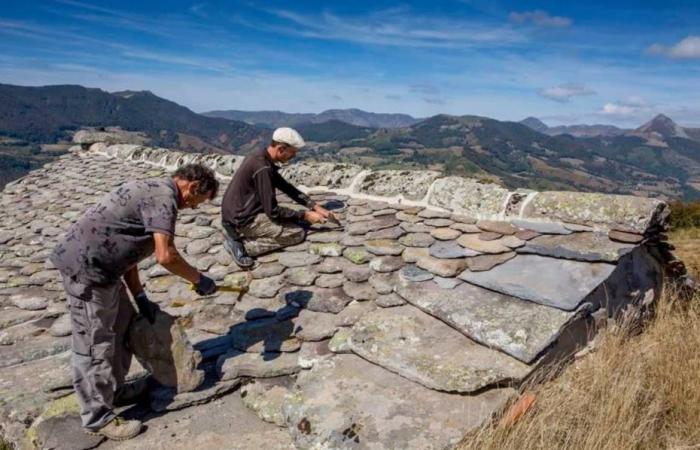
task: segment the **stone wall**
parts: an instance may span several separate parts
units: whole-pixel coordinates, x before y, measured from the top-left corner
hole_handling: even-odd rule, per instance
[[[525,219],[533,221],[558,221],[574,225],[582,225],[598,230],[610,230],[643,235],[655,234],[666,229],[669,211],[668,205],[660,200],[632,196],[558,191],[537,192],[528,190],[511,191],[499,185],[482,183],[474,179],[452,176],[443,176],[440,172],[399,170],[366,170],[359,166],[350,164],[301,162],[286,166],[281,170],[284,176],[307,192],[329,190],[353,197],[370,199],[450,211],[479,219]],[[116,158],[150,163],[171,170],[188,163],[202,163],[210,167],[224,179],[230,178],[242,161],[243,156],[187,153],[132,144],[97,143],[82,143],[80,148]]]

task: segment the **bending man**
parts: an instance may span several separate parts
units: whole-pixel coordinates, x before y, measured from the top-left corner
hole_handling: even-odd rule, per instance
[[[147,298],[139,278],[137,263],[155,252],[156,260],[168,270],[194,284],[200,296],[216,293],[217,287],[211,279],[200,273],[181,257],[174,244],[175,227],[178,209],[195,207],[216,195],[219,183],[210,169],[200,165],[188,165],[180,168],[170,177],[126,182],[108,194],[86,212],[69,230],[49,258],[61,273],[67,295],[72,327],[72,370],[73,384],[80,404],[82,424],[87,433],[102,435],[115,441],[135,437],[143,427],[139,420],[127,421],[115,416],[114,401],[125,401],[125,396],[136,394],[134,387],[123,384],[133,357],[126,345],[126,330],[135,313],[127,294],[127,288],[135,300],[140,313],[153,323],[159,306]]]
[[[270,252],[283,247],[301,243],[305,237],[305,231],[298,222],[319,223],[329,217],[330,212],[316,203],[284,179],[279,173],[276,163],[285,163],[292,159],[305,143],[299,133],[290,128],[279,128],[274,131],[271,142],[267,148],[247,156],[235,174],[224,195],[222,203],[222,224],[226,234],[224,245],[239,266],[250,269],[255,261],[250,257]],[[276,199],[276,189],[280,190],[298,204],[305,206],[309,210],[299,211],[279,206]]]

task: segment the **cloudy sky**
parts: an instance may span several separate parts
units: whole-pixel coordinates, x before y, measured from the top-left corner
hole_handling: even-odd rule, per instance
[[[405,2],[377,0],[337,1],[161,1],[34,0],[5,2],[0,10],[0,82],[25,85],[76,84],[108,90],[148,90],[200,112],[214,109],[279,110],[290,112],[319,112],[325,109],[354,107],[377,112],[401,112],[423,117],[439,113],[483,115],[503,120],[519,120],[532,114],[550,125],[578,123],[608,123],[635,127],[661,111],[685,126],[700,126],[700,4],[695,0],[637,1],[589,0],[585,2],[470,0]]]

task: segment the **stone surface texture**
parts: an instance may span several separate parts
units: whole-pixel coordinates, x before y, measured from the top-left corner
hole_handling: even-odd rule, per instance
[[[225,286],[242,288],[247,293],[223,292],[201,299],[185,283],[149,258],[138,265],[147,293],[163,310],[154,328],[137,319],[130,335],[137,352],[130,377],[143,376],[149,370],[164,386],[152,389],[152,403],[135,408],[133,415],[147,419],[148,430],[130,442],[102,442],[98,449],[181,448],[292,449],[440,449],[450,447],[500,409],[528,375],[550,359],[569,355],[595,333],[588,325],[593,313],[622,310],[641,301],[640,291],[658,295],[668,250],[659,234],[667,222],[667,205],[659,201],[632,197],[562,192],[511,192],[503,187],[430,171],[387,170],[373,171],[351,164],[302,162],[285,166],[281,174],[339,215],[341,225],[312,225],[306,242],[260,257],[254,271],[242,272],[221,245],[220,195],[242,161],[242,156],[188,153],[148,147],[143,135],[110,128],[76,133],[76,145],[48,165],[6,185],[0,194],[0,433],[7,441],[22,446],[29,434],[41,439],[34,444],[61,448],[56,436],[71,436],[77,424],[75,415],[51,417],[55,399],[70,395],[70,320],[59,273],[45,260],[58,239],[98,198],[125,180],[167,176],[177,166],[198,162],[212,168],[223,181],[219,196],[199,208],[179,210],[175,244],[187,261]],[[298,208],[288,197],[279,194],[279,203]],[[90,442],[76,439],[70,449]]]

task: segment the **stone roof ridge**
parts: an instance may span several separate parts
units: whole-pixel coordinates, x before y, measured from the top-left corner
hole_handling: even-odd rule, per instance
[[[625,195],[562,191],[536,191],[524,189],[511,190],[496,184],[458,176],[446,176],[442,172],[431,170],[370,170],[354,164],[329,162],[309,162],[303,161],[282,167],[283,175],[308,193],[327,190],[357,198],[414,206],[450,212],[478,220],[523,220],[535,222],[557,222],[599,230],[612,230],[643,235],[653,235],[667,229],[669,206],[662,200]],[[89,141],[80,143],[80,147],[112,158],[142,162],[170,170],[187,163],[199,162],[211,167],[221,178],[230,179],[244,157],[236,155],[188,153],[136,144],[119,144]]]

